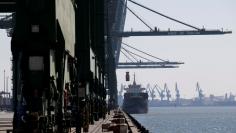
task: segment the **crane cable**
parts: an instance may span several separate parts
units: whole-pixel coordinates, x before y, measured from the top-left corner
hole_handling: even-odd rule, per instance
[[[165,15],[161,13],[147,7],[136,2],[132,0],[127,0],[141,7],[146,9],[159,15],[166,18],[174,21],[184,25],[190,27],[199,31],[203,29],[201,29],[199,28],[186,23],[178,20]]]
[[[141,55],[136,54],[128,50],[123,47],[121,47],[122,49],[126,51],[126,52],[134,55],[139,57],[148,61],[153,62],[153,61],[141,56]],[[137,62],[139,61],[137,60],[136,60]]]
[[[135,48],[131,46],[126,43],[123,42],[121,43],[127,46],[140,52],[147,55],[159,60],[163,61],[164,62],[169,62],[167,61],[162,59],[154,56],[142,51]]]
[[[141,56],[130,51],[129,51],[123,47],[120,47],[123,49],[139,57],[151,62],[155,62],[151,60]]]
[[[127,6],[125,7],[135,16],[145,25],[152,31],[154,31],[146,22],[135,13]]]
[[[130,60],[132,62],[134,61],[130,59],[128,55],[126,55],[121,49],[120,51],[121,53],[126,56],[126,58]]]
[[[152,26],[150,26],[140,17],[132,10],[127,6],[127,2],[126,5],[123,1],[122,3],[122,0],[119,0],[126,8],[127,9],[137,18],[146,26],[152,31],[155,31],[150,27]]]
[[[132,53],[129,53],[131,52],[126,49],[122,49],[127,53],[135,60],[136,60],[137,63],[138,61],[138,59],[133,56]]]

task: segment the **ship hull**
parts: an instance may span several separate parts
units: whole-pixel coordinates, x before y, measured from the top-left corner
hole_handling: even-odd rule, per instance
[[[124,111],[130,114],[143,114],[148,112],[148,94],[146,93],[125,93],[124,96],[123,106],[122,107]]]

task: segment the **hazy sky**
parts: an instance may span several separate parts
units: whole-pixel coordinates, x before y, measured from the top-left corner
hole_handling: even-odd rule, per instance
[[[11,56],[10,45],[10,39],[12,38],[7,37],[5,30],[0,30],[0,62],[1,60],[0,67],[0,91],[2,91],[4,87],[4,68],[6,72],[6,78],[7,76],[9,77],[8,80],[9,85],[8,86],[9,89],[7,90],[10,90],[11,86],[10,82],[11,78],[11,64],[10,60]]]
[[[143,69],[117,70],[118,78],[118,86],[122,83],[126,85],[131,82],[125,82],[125,72],[128,71],[132,74],[135,73],[137,82],[141,83],[145,88],[148,82],[152,85],[157,84],[162,87],[167,83],[173,97],[175,95],[174,86],[177,81],[181,93],[181,97],[191,98],[197,96],[195,89],[196,87],[196,82],[199,82],[200,86],[203,90],[203,93],[209,96],[209,94],[220,95],[231,92],[236,94],[236,45],[236,34],[234,34],[236,30],[236,1],[234,0],[134,0],[140,3],[164,14],[195,26],[202,28],[203,26],[207,29],[220,29],[222,28],[232,30],[233,34],[209,36],[179,36],[145,37],[132,37],[123,39],[123,42],[127,43],[137,48],[150,53],[160,58],[167,59],[170,61],[182,61],[186,63],[179,68],[171,69]],[[156,26],[162,30],[166,30],[169,28],[172,30],[192,29],[157,15],[133,4],[129,1],[127,5],[153,27]],[[149,30],[133,15],[127,10],[127,16],[125,30],[145,30]],[[123,57],[121,53],[121,61],[127,61]]]
[[[145,69],[117,70],[118,80],[118,86],[122,83],[126,85],[131,82],[125,82],[125,72],[128,71],[132,74],[136,72],[136,81],[146,87],[148,82],[152,85],[157,84],[162,87],[163,87],[166,82],[173,96],[175,95],[174,86],[175,82],[177,82],[181,93],[181,97],[191,98],[196,96],[197,94],[195,90],[196,82],[198,81],[205,94],[224,95],[226,92],[236,94],[236,59],[236,36],[234,33],[229,35],[203,36],[176,36],[154,37],[132,37],[123,39],[123,42],[127,43],[137,48],[152,54],[158,57],[172,61],[182,61],[186,63],[175,69]],[[236,10],[236,0],[134,0],[162,13],[190,24],[202,28],[203,26],[207,29],[220,29],[222,28],[236,31],[236,18],[235,14]],[[149,24],[154,27],[155,26],[162,30],[166,30],[169,28],[175,30],[189,29],[189,28],[159,16],[137,6],[129,2],[128,5],[131,9],[141,16]],[[3,71],[6,70],[6,75],[10,77],[10,67],[11,69],[10,57],[11,53],[10,48],[10,38],[6,37],[5,30],[0,30],[0,91],[3,87]],[[125,30],[148,30],[142,23],[127,11],[127,16]],[[126,59],[121,56],[121,60],[125,61]]]

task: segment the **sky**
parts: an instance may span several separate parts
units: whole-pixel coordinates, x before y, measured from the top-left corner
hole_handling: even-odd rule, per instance
[[[166,82],[170,91],[171,89],[172,96],[175,96],[175,83],[177,82],[181,97],[188,98],[192,98],[197,96],[196,87],[196,83],[199,82],[200,87],[205,95],[208,96],[212,94],[216,96],[224,95],[231,92],[236,96],[236,59],[235,61],[236,53],[236,34],[233,33],[236,31],[236,18],[235,14],[236,10],[236,0],[156,0],[134,0],[137,2],[169,16],[200,28],[204,27],[206,29],[217,29],[232,30],[233,34],[222,35],[194,36],[183,36],[135,37],[123,38],[123,42],[160,58],[172,61],[181,61],[185,63],[178,68],[166,69],[135,69],[123,70],[121,69],[117,70],[118,80],[118,90],[121,84],[127,85],[131,83],[125,81],[125,72],[129,72],[131,76],[131,82],[133,79],[134,72],[136,76],[136,82],[141,83],[143,87],[146,87],[148,83],[153,87],[156,83],[162,88]],[[193,30],[190,28],[162,17],[144,9],[128,1],[128,7],[132,9],[137,14],[147,22],[151,27],[155,27],[155,26],[161,30],[182,30]],[[128,11],[125,26],[125,30],[130,31],[131,27],[133,31],[140,31],[149,30],[145,25],[140,22],[137,18]],[[121,53],[120,61],[126,61],[127,59]]]
[[[232,30],[233,34],[222,35],[198,36],[173,36],[151,37],[134,37],[124,38],[123,42],[163,59],[171,61],[181,61],[186,63],[177,68],[171,69],[141,69],[117,70],[118,88],[119,90],[121,84],[127,85],[132,82],[125,82],[125,72],[129,71],[132,79],[132,75],[135,73],[137,83],[141,83],[143,87],[146,87],[148,83],[152,86],[157,84],[162,88],[166,82],[173,96],[175,95],[174,86],[177,81],[180,92],[182,98],[192,98],[197,96],[196,87],[196,83],[199,82],[201,88],[206,96],[213,94],[217,96],[232,92],[232,93],[236,95],[236,60],[234,59],[236,56],[236,34],[234,34],[236,30],[236,18],[235,14],[236,10],[236,0],[154,0],[135,0],[135,1],[171,17],[201,28],[203,27],[207,29],[225,29]],[[129,2],[128,1],[128,6],[137,14],[141,16],[147,23],[153,27],[155,26],[162,30],[166,30],[169,28],[175,30],[191,30],[190,28],[179,24],[145,10]],[[11,66],[10,57],[11,59],[10,42],[11,38],[7,37],[5,30],[0,30],[0,92],[3,87],[3,71],[6,70],[6,76],[11,77]],[[143,24],[128,11],[125,26],[125,30],[148,30]],[[127,61],[122,54],[121,53],[120,61]]]
[[[7,37],[6,31],[4,30],[0,30],[0,62],[1,60],[0,67],[0,91],[3,91],[4,85],[4,69],[5,71],[5,75],[6,79],[8,76],[8,90],[11,90],[11,72],[12,74],[11,69],[11,59],[10,42],[11,38]],[[5,88],[7,88],[6,86]]]

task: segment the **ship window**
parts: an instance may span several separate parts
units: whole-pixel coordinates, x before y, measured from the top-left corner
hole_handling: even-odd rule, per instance
[[[43,57],[41,56],[30,56],[29,59],[29,69],[32,71],[43,71],[44,69]]]

